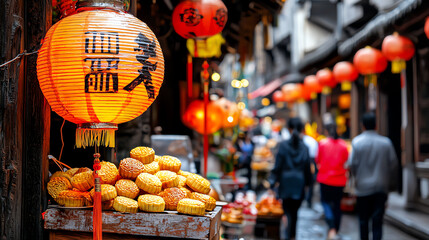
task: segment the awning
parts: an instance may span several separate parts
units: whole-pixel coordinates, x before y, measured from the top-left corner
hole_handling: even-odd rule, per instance
[[[256,90],[248,94],[248,98],[250,99],[254,99],[258,97],[264,97],[270,94],[274,91],[279,88],[283,85],[289,83],[302,83],[303,81],[305,76],[299,73],[291,73],[279,78],[278,78],[262,86]]]
[[[260,87],[256,90],[248,94],[248,98],[250,99],[254,99],[258,97],[261,97],[269,95],[271,93],[278,88],[283,84],[283,82],[280,77]]]

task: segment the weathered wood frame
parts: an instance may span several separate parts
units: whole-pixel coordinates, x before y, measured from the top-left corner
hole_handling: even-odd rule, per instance
[[[0,69],[0,89],[1,93],[0,108],[0,160],[1,164],[0,177],[1,186],[0,231],[0,239],[43,239],[43,233],[41,213],[46,205],[46,198],[45,189],[47,176],[48,164],[47,155],[49,151],[50,108],[45,100],[38,84],[36,69],[37,53],[20,59]],[[22,0],[0,0],[0,44],[0,62],[2,63],[13,58],[26,49],[28,53],[37,50],[40,43],[51,24],[51,0],[26,1]]]
[[[178,214],[174,211],[168,211],[165,213],[148,213],[140,212],[133,214],[127,214],[111,211],[103,211],[103,235],[110,236],[106,239],[119,239],[118,234],[122,234],[122,239],[130,239],[129,236],[133,239],[137,239],[137,235],[141,237],[146,237],[169,238],[171,237],[183,239],[218,239],[219,235],[221,211],[221,207],[217,207],[211,212],[206,214],[206,216],[193,216]],[[85,232],[92,232],[92,210],[82,209],[63,209],[51,208],[46,211],[44,228],[50,231],[50,239],[75,239],[76,232],[82,233],[83,236],[86,236]],[[68,233],[63,231],[69,231]]]

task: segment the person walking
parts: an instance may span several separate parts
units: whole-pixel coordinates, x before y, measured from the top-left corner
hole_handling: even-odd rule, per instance
[[[338,138],[336,123],[330,122],[324,126],[328,133],[328,138],[322,140],[319,143],[318,153],[316,159],[316,163],[318,166],[317,182],[320,182],[321,202],[324,210],[325,218],[329,228],[328,235],[328,239],[335,239],[340,227],[342,213],[340,207],[341,201],[343,194],[343,189],[346,184],[347,180],[345,165],[348,159],[348,151],[347,146],[344,140]]]
[[[360,228],[360,236],[362,240],[369,240],[369,222],[372,218],[372,230],[373,240],[378,240],[382,239],[382,229],[383,219],[388,193],[392,186],[396,186],[396,177],[398,162],[393,145],[390,139],[380,135],[375,131],[376,127],[376,117],[374,113],[365,113],[362,118],[364,132],[353,139],[352,144],[352,151],[349,160],[350,171],[355,181],[355,193],[357,197],[357,206]]]
[[[297,218],[297,213],[304,197],[304,187],[310,183],[311,179],[310,163],[308,149],[303,142],[300,136],[303,124],[299,118],[291,118],[288,122],[288,127],[292,137],[288,140],[281,142],[277,153],[275,166],[271,173],[269,180],[271,188],[272,190],[277,183],[279,183],[278,196],[282,201],[284,212],[287,218],[286,239],[295,239]]]
[[[311,181],[307,190],[305,198],[308,208],[312,209],[312,203],[314,187],[314,183],[316,179],[318,170],[315,161],[316,155],[317,157],[318,147],[318,142],[313,138],[305,134],[305,132],[303,129],[302,134],[302,138],[304,143],[307,147],[309,150],[310,163],[312,178],[311,176]]]
[[[251,165],[252,157],[254,150],[254,145],[250,138],[247,134],[242,132],[239,135],[237,142],[236,141],[237,148],[241,153],[241,154],[238,161],[239,161],[239,168],[246,169],[246,177],[248,181],[245,187],[245,190],[251,190],[252,188],[251,177],[252,179],[252,172]]]

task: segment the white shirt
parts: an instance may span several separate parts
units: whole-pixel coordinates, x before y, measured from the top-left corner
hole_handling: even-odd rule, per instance
[[[316,158],[318,150],[318,142],[313,138],[307,135],[303,135],[303,141],[305,145],[306,145],[309,150],[309,154],[310,158]]]

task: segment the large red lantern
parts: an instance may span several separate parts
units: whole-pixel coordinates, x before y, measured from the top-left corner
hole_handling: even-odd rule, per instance
[[[351,82],[355,81],[358,78],[359,74],[358,72],[352,63],[345,61],[344,61],[336,63],[334,67],[333,72],[334,77],[337,82],[341,83],[341,89],[344,91],[350,91],[351,89]]]
[[[184,124],[202,134],[211,134],[219,130],[222,126],[222,120],[223,112],[221,108],[213,102],[209,102],[207,109],[207,133],[204,132],[204,101],[200,100],[195,100],[190,103],[185,112],[182,118]]]
[[[82,147],[103,145],[113,147],[115,143],[114,132],[119,124],[129,121],[139,116],[151,105],[158,95],[164,76],[164,64],[163,53],[155,35],[146,24],[130,14],[117,10],[104,9],[93,11],[84,11],[62,19],[50,28],[45,38],[37,59],[37,73],[41,89],[52,109],[66,120],[78,124],[78,128],[76,132],[76,147]]]
[[[323,87],[322,92],[323,94],[327,94],[331,93],[331,89],[335,87],[337,83],[332,72],[332,71],[327,68],[319,70],[316,74],[316,77],[322,87]]]
[[[383,41],[382,46],[382,52],[387,59],[392,62],[392,73],[400,73],[406,66],[406,61],[410,60],[413,56],[415,52],[414,45],[410,39],[400,35],[396,32],[392,35],[386,36]]]
[[[311,99],[313,99],[317,98],[317,94],[321,92],[322,92],[322,87],[319,82],[315,75],[309,75],[305,77],[304,81],[304,85],[307,90],[311,93]]]
[[[285,101],[283,92],[279,90],[278,90],[274,92],[272,97],[273,101],[277,103],[278,102],[283,102]]]
[[[172,20],[175,31],[184,38],[205,38],[216,34],[222,31],[227,21],[228,15],[227,8],[221,0],[184,0],[177,5],[173,12]]]
[[[380,50],[373,48],[368,46],[357,51],[353,59],[353,63],[356,68],[360,74],[366,75],[380,73],[384,71],[386,69],[387,65],[387,61],[386,59]]]

